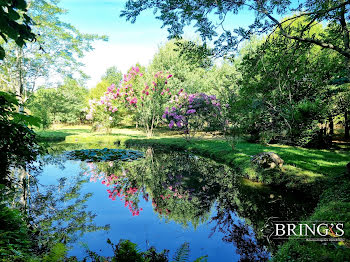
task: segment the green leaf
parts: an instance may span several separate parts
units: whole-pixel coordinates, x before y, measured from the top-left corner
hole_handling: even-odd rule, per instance
[[[12,8],[8,8],[8,17],[12,20],[16,20],[20,19],[20,15],[14,10]]]

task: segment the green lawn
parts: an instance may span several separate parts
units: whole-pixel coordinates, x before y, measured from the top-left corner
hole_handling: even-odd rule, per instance
[[[269,145],[255,144],[242,141],[237,144],[233,151],[230,146],[225,140],[218,138],[196,138],[190,141],[187,141],[177,133],[161,130],[155,131],[155,137],[148,139],[142,131],[134,129],[113,129],[109,135],[102,132],[90,132],[91,128],[87,126],[74,126],[72,127],[60,127],[56,130],[52,130],[38,131],[39,137],[45,141],[64,141],[70,143],[114,143],[119,141],[122,146],[160,146],[175,150],[188,150],[192,152],[215,160],[229,165],[241,171],[244,176],[250,179],[270,184],[284,184],[291,187],[300,187],[301,185],[312,184],[317,181],[322,180],[327,180],[345,171],[345,166],[350,160],[350,151],[342,150],[322,150],[310,149],[281,145]],[[251,156],[263,152],[268,152],[270,151],[277,153],[285,162],[283,171],[262,171],[258,169],[250,163]]]

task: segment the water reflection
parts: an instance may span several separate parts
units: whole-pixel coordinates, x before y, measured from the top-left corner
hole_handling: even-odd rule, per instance
[[[222,243],[231,244],[231,252],[238,253],[225,259],[231,261],[260,261],[266,261],[274,250],[274,243],[267,243],[262,232],[265,224],[269,217],[278,217],[284,220],[296,220],[312,208],[312,202],[304,201],[305,195],[298,199],[293,192],[281,192],[244,179],[231,168],[213,161],[184,152],[170,152],[146,148],[143,149],[145,157],[136,161],[128,162],[115,161],[99,162],[83,162],[79,164],[83,177],[91,182],[100,184],[104,189],[105,198],[112,202],[117,200],[122,201],[125,209],[129,210],[130,217],[138,217],[139,222],[148,220],[151,215],[148,211],[150,207],[158,217],[159,221],[164,220],[172,226],[165,227],[169,234],[175,230],[172,223],[179,224],[191,234],[206,227],[209,223],[211,230],[204,231],[207,236],[216,239],[221,239]],[[218,261],[219,254],[211,251],[211,242],[202,239],[203,253],[193,255],[198,257],[204,253],[209,255],[209,261]],[[170,249],[174,240],[170,234],[160,248]]]

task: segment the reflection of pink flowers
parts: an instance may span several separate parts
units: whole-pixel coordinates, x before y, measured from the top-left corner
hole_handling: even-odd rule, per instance
[[[96,183],[97,179],[102,180],[101,183],[108,187],[113,185],[114,189],[112,190],[108,188],[107,190],[109,197],[112,201],[115,201],[117,197],[122,201],[124,201],[124,205],[128,207],[133,216],[138,216],[142,210],[142,208],[138,208],[138,204],[132,201],[133,196],[137,194],[139,190],[136,186],[132,187],[126,186],[127,179],[126,174],[128,170],[123,169],[120,178],[115,174],[106,175],[104,172],[99,172],[96,165],[91,162],[87,162],[87,166],[89,170],[82,174],[90,176],[90,181]],[[111,168],[115,164],[111,161],[107,163]],[[144,195],[144,196],[147,202],[148,200],[148,194]]]

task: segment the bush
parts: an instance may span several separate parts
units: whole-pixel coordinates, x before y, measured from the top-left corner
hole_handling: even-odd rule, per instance
[[[207,132],[221,130],[224,123],[222,116],[220,101],[213,95],[208,95],[203,93],[197,94],[188,94],[181,90],[173,99],[173,105],[170,110],[168,107],[164,112],[163,117],[169,124],[169,128],[182,131],[186,135],[187,139],[193,137],[196,132],[201,131],[205,131]]]

